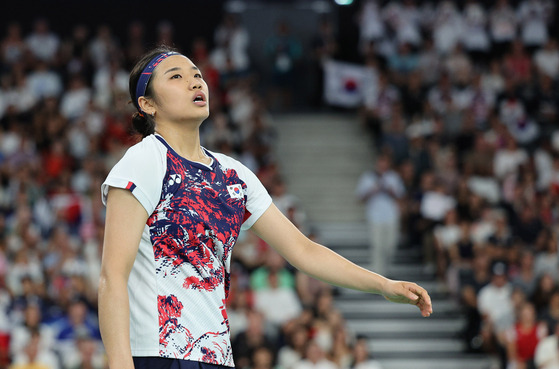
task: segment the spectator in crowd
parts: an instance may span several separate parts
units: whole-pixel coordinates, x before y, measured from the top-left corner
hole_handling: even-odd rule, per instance
[[[32,33],[25,40],[27,48],[35,58],[44,62],[48,65],[52,65],[54,62],[60,47],[60,37],[51,31],[49,23],[46,18],[39,18],[35,20]]]
[[[492,276],[489,284],[481,288],[478,299],[478,308],[480,313],[484,320],[484,329],[488,338],[495,341],[496,345],[504,349],[506,342],[506,333],[512,326],[514,322],[514,312],[512,302],[512,287],[508,280],[506,264],[501,261],[495,262],[491,269]]]
[[[99,341],[91,337],[87,334],[81,333],[76,339],[76,350],[71,352],[69,355],[63,358],[64,366],[65,368],[74,369],[102,369],[106,367],[106,359],[103,350],[100,349]]]
[[[549,273],[544,273],[539,275],[537,281],[535,291],[531,297],[531,301],[535,304],[536,309],[538,313],[541,313],[543,309],[549,305],[552,293],[556,287],[556,283]]]
[[[490,29],[492,44],[493,56],[498,57],[504,54],[508,49],[516,36],[517,30],[517,20],[514,9],[510,4],[508,0],[498,0],[494,6],[490,10]]]
[[[432,32],[435,48],[440,55],[448,55],[461,40],[463,22],[463,18],[459,11],[455,2],[449,1],[443,1],[437,4],[436,15]]]
[[[94,67],[97,69],[107,66],[109,62],[114,55],[118,55],[118,45],[116,37],[114,36],[112,28],[107,24],[102,23],[97,27],[95,36],[91,40],[89,44],[89,53],[91,56]]]
[[[57,369],[61,368],[59,360],[54,351],[42,345],[40,334],[36,331],[32,331],[30,337],[23,350],[19,352],[13,359],[13,363],[8,367],[11,369],[32,369],[36,368],[47,369]]]
[[[367,339],[364,337],[358,337],[353,346],[353,353],[354,361],[350,367],[354,369],[382,369],[381,365],[378,361],[373,359],[370,351],[368,345]]]
[[[302,360],[305,354],[305,350],[308,340],[309,333],[304,325],[298,325],[291,329],[287,338],[287,344],[280,348],[278,354],[278,366],[283,369],[291,369],[294,365]]]
[[[525,46],[532,50],[534,50],[544,45],[548,39],[548,25],[550,8],[547,0],[522,0],[517,9],[517,14],[520,30],[520,36],[522,41]]]
[[[556,81],[559,76],[559,52],[556,39],[550,38],[546,43],[544,47],[539,49],[535,52],[533,57],[535,66],[537,67],[540,72],[546,75]]]
[[[246,329],[238,334],[232,341],[232,346],[236,356],[235,361],[237,367],[242,368],[250,367],[251,362],[254,354],[260,347],[267,347],[271,348],[276,347],[275,337],[271,337],[277,332],[273,331],[272,334],[266,327],[266,323],[263,315],[259,312],[251,310],[248,315],[248,323]]]
[[[246,29],[239,21],[236,14],[225,14],[221,22],[217,27],[214,33],[214,38],[215,46],[210,56],[210,59],[214,67],[222,74],[241,75],[248,72],[250,68],[250,59],[248,54],[248,50],[250,43],[250,38]]]
[[[359,36],[359,49],[362,54],[372,44],[384,38],[386,30],[386,26],[382,19],[381,3],[377,0],[367,0],[362,3],[358,16]]]
[[[545,308],[538,316],[542,321],[546,323],[547,328],[547,332],[551,334],[555,331],[555,327],[559,321],[559,290],[554,288],[549,300],[549,304]]]
[[[299,73],[299,64],[302,53],[302,45],[298,37],[293,34],[287,19],[283,19],[277,22],[275,32],[265,40],[265,53],[272,67],[269,106],[274,109],[292,107],[295,90],[297,74]]]
[[[479,1],[475,0],[468,0],[465,5],[464,10],[464,31],[462,37],[462,41],[466,50],[475,64],[480,64],[489,54],[491,43],[488,31],[487,29],[488,17],[487,11]]]
[[[405,189],[398,173],[392,169],[392,163],[389,155],[383,154],[376,159],[375,169],[362,174],[357,186],[356,194],[360,201],[366,203],[366,215],[369,227],[370,259],[374,270],[381,274],[386,273],[386,267],[390,262],[398,245],[400,233],[400,205],[399,200],[403,197]]]
[[[508,333],[507,354],[509,365],[513,365],[519,368],[530,368],[534,366],[534,357],[536,348],[540,340],[547,335],[547,328],[544,323],[536,320],[536,312],[533,304],[529,302],[524,302],[521,307],[514,326]]]
[[[557,223],[559,187],[559,135],[556,129],[559,63],[554,2],[546,0],[450,1],[422,5],[423,1],[361,1],[355,52],[377,71],[381,87],[360,110],[373,131],[375,153],[391,155],[400,174],[406,206],[401,210],[406,246],[426,248],[426,261],[427,270],[445,274],[440,280],[445,287],[457,286],[455,299],[467,314],[465,337],[469,350],[496,354],[507,342],[485,318],[487,301],[502,295],[502,308],[514,312],[521,296],[535,307],[539,320],[546,322],[552,335],[539,341],[534,363],[544,369],[557,364],[556,324],[557,320]],[[15,20],[3,26],[0,48],[0,326],[3,340],[11,339],[11,353],[0,365],[22,368],[42,362],[53,367],[88,365],[102,366],[101,352],[88,335],[78,334],[68,341],[75,349],[68,361],[53,357],[51,332],[68,316],[68,307],[78,297],[95,307],[96,288],[104,212],[96,192],[104,176],[131,143],[126,92],[129,68],[146,47],[147,22],[133,21],[121,36],[113,25],[101,24],[96,28],[69,23],[70,33],[56,33],[52,20],[31,17],[30,28]],[[280,110],[282,104],[267,105],[268,88],[257,79],[258,67],[250,57],[247,22],[224,13],[215,34],[196,38],[193,54],[212,90],[212,119],[205,133],[208,148],[221,146],[225,137],[232,155],[251,168],[271,191],[279,181],[280,164],[272,157],[276,141],[269,109]],[[237,244],[231,308],[232,331],[250,341],[250,332],[266,332],[249,351],[236,339],[240,367],[277,365],[288,369],[301,360],[314,332],[323,356],[332,358],[336,345],[332,327],[339,318],[331,303],[333,290],[283,265],[279,270],[279,281],[296,290],[304,307],[298,316],[276,327],[260,314],[260,329],[251,328],[258,288],[265,288],[270,274],[267,246],[248,235]],[[277,68],[273,88],[293,86],[286,77],[304,62],[303,39],[277,37],[272,62]],[[366,340],[357,340],[352,354],[355,368],[378,368],[379,363],[366,361]],[[507,261],[509,282],[500,288],[495,286],[492,263]],[[157,42],[176,44],[179,40],[170,23],[162,23]],[[445,211],[435,215],[421,208],[433,200],[433,195],[445,204]],[[322,42],[332,46],[340,42],[334,21]],[[305,209],[286,206],[286,212],[298,224]],[[343,58],[333,47],[317,48],[317,52]],[[223,50],[233,50],[235,64],[224,59]],[[490,207],[503,208],[506,216],[495,216]],[[435,244],[447,251],[435,258]],[[77,266],[86,273],[70,273]],[[513,351],[505,361],[516,361]],[[492,296],[486,290],[500,291]]]
[[[559,351],[558,347],[559,345],[558,339],[559,333],[559,325],[556,325],[552,335],[546,337],[539,341],[536,347],[534,362],[537,369],[554,369],[559,367]]]
[[[331,361],[327,359],[324,351],[318,343],[314,341],[310,341],[307,346],[305,351],[305,355],[304,359],[293,365],[292,369],[332,369],[337,368],[336,364]]]
[[[277,327],[281,326],[291,319],[295,319],[301,312],[302,309],[301,304],[294,287],[279,287],[279,276],[277,271],[273,270],[268,275],[268,286],[257,290],[254,297],[255,301],[255,309],[263,314],[265,319]]]

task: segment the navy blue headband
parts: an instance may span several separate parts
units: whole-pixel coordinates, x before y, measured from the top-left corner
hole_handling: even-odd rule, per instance
[[[170,56],[175,55],[181,55],[180,53],[174,52],[168,52],[166,53],[162,53],[153,58],[143,70],[138,80],[136,88],[136,98],[135,105],[141,114],[143,113],[139,105],[138,100],[140,97],[145,95],[146,89],[152,74],[155,68],[164,60]]]

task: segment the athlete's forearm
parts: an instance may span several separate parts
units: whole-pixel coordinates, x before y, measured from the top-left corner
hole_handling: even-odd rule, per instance
[[[381,294],[387,279],[383,276],[363,268],[355,264],[324,246],[310,241],[302,243],[299,252],[289,258],[290,263],[300,270],[316,278],[331,284],[338,286],[371,293]]]
[[[316,278],[335,285],[371,293],[382,294],[388,301],[416,305],[424,317],[430,316],[432,312],[431,300],[427,292],[421,287],[414,283],[403,281],[394,281],[376,273],[364,269],[325,247],[310,240],[304,235],[272,204],[255,223],[252,228],[255,233],[284,256],[291,264],[300,270]]]
[[[127,284],[126,280],[119,278],[102,275],[100,279],[99,292],[99,315],[100,329],[107,356],[110,369],[134,369],[132,358],[130,345],[129,322],[130,317]]]
[[[284,256],[293,266],[311,276],[331,284],[371,293],[383,293],[387,278],[360,267],[338,254],[325,247],[310,240],[297,229],[273,204],[253,226],[253,231]]]

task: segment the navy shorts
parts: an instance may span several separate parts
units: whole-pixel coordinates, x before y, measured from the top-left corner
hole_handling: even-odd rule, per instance
[[[135,369],[232,369],[232,367],[218,365],[206,363],[195,361],[176,359],[172,358],[152,357],[133,357],[134,365]]]

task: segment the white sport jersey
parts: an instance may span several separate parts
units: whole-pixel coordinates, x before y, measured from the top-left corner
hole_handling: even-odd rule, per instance
[[[150,215],[143,232],[138,251],[128,282],[130,305],[130,337],[133,356],[156,356],[204,362],[234,367],[225,303],[229,287],[231,252],[241,229],[249,229],[271,204],[271,198],[257,177],[241,163],[225,155],[206,151],[213,161],[210,165],[190,161],[180,156],[158,135],[150,135],[129,149],[111,171],[102,186],[102,198],[105,205],[109,187],[128,188]]]

